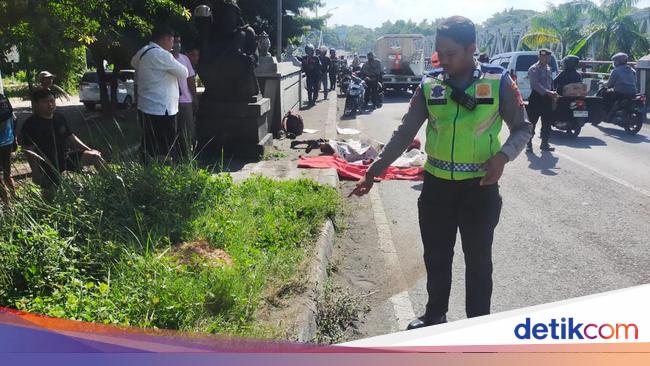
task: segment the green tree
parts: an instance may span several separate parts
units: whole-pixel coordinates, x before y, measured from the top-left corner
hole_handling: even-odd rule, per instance
[[[634,57],[636,57],[646,54],[650,48],[650,43],[647,37],[639,32],[639,26],[636,24],[631,15],[636,10],[635,5],[639,2],[635,0],[606,0],[599,6],[593,6],[587,11],[592,22],[587,28],[587,35],[578,41],[574,48],[571,50],[571,54],[584,55],[590,45],[597,50],[595,55],[597,59],[605,60],[610,58],[613,53],[620,52],[624,52]]]
[[[546,12],[536,16],[531,19],[531,29],[522,39],[524,43],[531,48],[539,48],[546,45],[559,45],[559,54],[562,55],[582,37],[582,20],[588,10],[594,7],[593,2],[586,0],[577,0],[558,5],[549,4]]]

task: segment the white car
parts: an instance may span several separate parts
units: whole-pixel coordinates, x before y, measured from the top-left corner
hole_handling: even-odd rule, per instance
[[[492,57],[490,63],[495,65],[499,65],[508,71],[513,79],[516,81],[524,99],[527,100],[531,93],[530,82],[528,76],[528,71],[530,67],[538,61],[538,51],[519,51],[517,52],[513,52],[498,54]],[[558,64],[554,55],[551,55],[551,59],[549,63],[553,74],[553,79],[558,75]]]
[[[80,100],[88,110],[94,110],[96,105],[100,103],[100,92],[97,72],[86,72],[83,76],[80,85],[79,94]],[[118,77],[117,96],[117,100],[119,104],[129,109],[133,104],[135,100],[135,70],[121,70]],[[106,74],[109,80],[113,72],[107,71]],[[107,82],[108,93],[110,99],[110,84]]]

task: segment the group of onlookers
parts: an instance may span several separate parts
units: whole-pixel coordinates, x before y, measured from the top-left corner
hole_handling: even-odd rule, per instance
[[[154,29],[150,42],[136,53],[131,62],[136,71],[137,105],[142,131],[141,149],[144,163],[154,159],[173,161],[191,153],[195,136],[195,118],[198,107],[197,86],[195,69],[199,58],[198,49],[191,49],[185,54],[181,53],[181,38],[168,27],[162,26]],[[54,74],[44,71],[38,74],[39,84],[31,90],[32,115],[23,123],[19,132],[16,128],[17,120],[8,98],[0,93],[0,169],[2,173],[0,181],[0,200],[5,205],[9,205],[11,196],[15,190],[11,172],[11,155],[17,148],[19,135],[21,145],[31,169],[33,182],[39,185],[45,194],[51,193],[60,181],[61,173],[65,171],[78,171],[84,166],[93,166],[99,171],[107,170],[107,166],[100,152],[88,146],[74,134],[63,114],[57,112],[56,98],[69,96],[63,89],[54,85]]]

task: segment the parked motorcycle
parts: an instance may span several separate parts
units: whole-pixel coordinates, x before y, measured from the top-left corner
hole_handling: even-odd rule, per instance
[[[597,125],[601,122],[605,122],[615,124],[624,128],[627,133],[631,135],[636,135],[641,129],[646,119],[645,110],[646,95],[638,94],[633,97],[623,99],[615,101],[608,110],[604,110],[602,114],[602,118],[593,121],[593,125]],[[602,85],[597,94],[598,97],[604,98],[608,89]]]
[[[564,131],[571,137],[578,137],[582,128],[589,120],[589,113],[587,101],[588,97],[578,96],[563,96],[558,98],[554,112],[552,127]]]
[[[339,88],[339,96],[345,96],[352,79],[352,72],[351,68],[347,67],[343,67],[339,72],[338,78]]]
[[[364,80],[354,75],[351,75],[350,82],[346,91],[346,99],[344,111],[344,116],[349,117],[354,117],[360,110],[364,104],[367,87]]]

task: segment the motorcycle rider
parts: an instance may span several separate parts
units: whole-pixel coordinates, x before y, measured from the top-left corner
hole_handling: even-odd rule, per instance
[[[306,74],[309,105],[310,107],[315,105],[318,97],[320,81],[321,67],[320,59],[314,55],[315,49],[311,43],[305,46],[306,56],[302,58],[302,71]]]
[[[361,70],[362,76],[365,80],[368,87],[368,92],[373,104],[374,108],[379,108],[378,93],[378,85],[381,80],[383,73],[381,62],[375,58],[374,52],[370,52],[367,54],[368,60],[363,66]]]
[[[570,84],[582,82],[582,77],[577,70],[578,64],[580,59],[578,56],[570,55],[565,57],[562,61],[564,68],[558,75],[554,80],[554,87],[558,94],[558,95],[562,96],[564,93],[564,87]]]
[[[606,111],[610,111],[614,103],[619,100],[634,98],[637,93],[636,81],[637,81],[635,70],[627,64],[629,59],[628,55],[624,53],[617,53],[612,58],[614,68],[606,85],[608,89],[607,93],[604,96],[604,102],[606,107]]]
[[[332,66],[331,59],[327,55],[327,48],[323,46],[319,50],[318,54],[321,64],[321,73],[320,77],[323,88],[324,94],[324,99],[328,99],[328,94],[329,90],[328,85],[328,75]]]
[[[355,72],[360,70],[361,66],[361,62],[359,56],[358,58],[358,54],[355,53],[353,58],[352,65],[351,65],[354,72],[355,70]]]
[[[330,55],[330,61],[331,63],[329,72],[330,90],[331,91],[335,91],[336,87],[337,80],[337,76],[341,65],[339,60],[336,54],[336,50],[333,48],[329,49]]]

